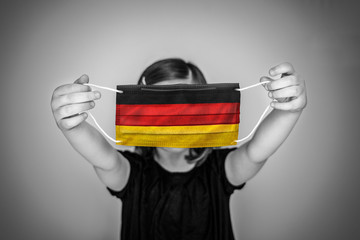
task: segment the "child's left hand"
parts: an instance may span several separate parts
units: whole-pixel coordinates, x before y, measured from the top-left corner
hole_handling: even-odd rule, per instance
[[[266,81],[271,81],[270,83],[264,84],[265,89],[269,91],[269,97],[274,100],[270,105],[275,109],[296,112],[300,111],[306,107],[307,101],[305,81],[299,77],[292,65],[289,63],[282,63],[270,69],[269,73],[271,77],[274,77],[281,74],[281,78],[277,79],[273,79],[265,76],[260,79],[261,82]]]

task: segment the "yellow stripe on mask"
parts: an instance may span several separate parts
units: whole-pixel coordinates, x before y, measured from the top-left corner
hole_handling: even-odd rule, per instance
[[[132,146],[155,147],[163,147],[186,148],[216,147],[231,145],[236,145],[235,139],[236,141],[238,138],[238,132],[237,131],[233,132],[217,133],[195,134],[165,134],[161,135],[153,134],[140,134],[136,133],[132,134],[124,134],[116,133],[116,139],[121,141],[120,145]]]

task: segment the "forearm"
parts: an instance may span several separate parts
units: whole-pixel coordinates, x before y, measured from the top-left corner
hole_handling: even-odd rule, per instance
[[[247,146],[247,152],[250,160],[256,162],[262,162],[268,158],[277,150],[290,134],[301,114],[303,110],[293,112],[289,111],[285,111],[274,109],[263,121],[258,128],[253,137],[250,141]]]
[[[74,128],[69,130],[62,131],[65,136],[74,149],[78,152],[90,163],[95,167],[102,168],[100,169],[110,170],[117,167],[118,162],[116,161],[117,157],[113,155],[117,154],[116,151],[98,131],[91,125],[85,121]]]

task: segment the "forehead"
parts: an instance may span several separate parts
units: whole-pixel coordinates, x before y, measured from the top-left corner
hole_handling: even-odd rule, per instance
[[[195,82],[191,79],[175,79],[171,80],[167,80],[163,81],[153,84],[154,85],[165,85],[182,84],[195,84]]]

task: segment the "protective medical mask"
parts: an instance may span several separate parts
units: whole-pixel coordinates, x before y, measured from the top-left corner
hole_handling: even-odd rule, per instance
[[[244,88],[239,88],[239,83],[195,84],[155,85],[118,85],[116,90],[92,84],[83,84],[89,86],[96,87],[117,92],[116,101],[116,119],[115,123],[116,131],[116,139],[113,139],[104,132],[90,112],[89,115],[94,121],[98,128],[112,141],[119,145],[134,146],[187,148],[216,147],[234,145],[250,137],[256,129],[271,106],[267,107],[254,128],[249,135],[241,139],[238,139],[240,110],[240,105],[241,91],[270,82],[263,82]]]

